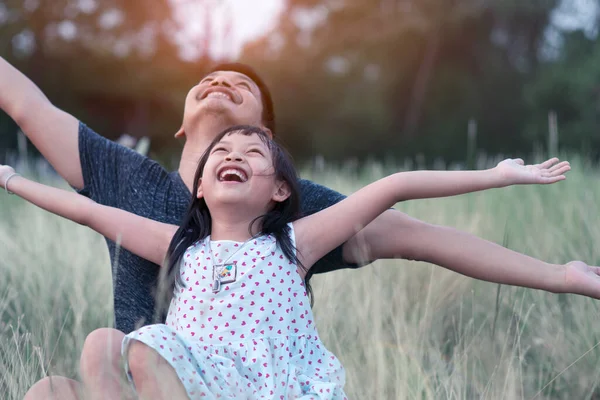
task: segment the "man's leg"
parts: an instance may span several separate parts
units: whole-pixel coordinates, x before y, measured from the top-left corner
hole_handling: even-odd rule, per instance
[[[133,391],[127,381],[124,373],[121,355],[121,344],[125,334],[118,330],[107,328],[100,328],[90,333],[84,343],[80,364],[81,374],[85,388],[86,400],[123,399],[131,399],[135,398]]]
[[[24,400],[81,400],[82,398],[81,394],[83,389],[82,385],[78,382],[64,377],[56,376],[52,377],[46,377],[34,384],[25,395]]]

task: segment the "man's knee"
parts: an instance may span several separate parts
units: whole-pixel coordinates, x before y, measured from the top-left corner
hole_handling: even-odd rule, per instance
[[[81,371],[84,376],[91,376],[98,375],[104,368],[117,368],[120,366],[121,354],[121,344],[125,333],[109,328],[100,328],[90,333],[85,340],[80,361]]]
[[[23,400],[71,400],[79,400],[80,398],[81,384],[74,380],[58,376],[47,377],[35,383],[28,391],[25,395]]]

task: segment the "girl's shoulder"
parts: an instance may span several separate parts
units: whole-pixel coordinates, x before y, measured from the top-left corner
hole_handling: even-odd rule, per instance
[[[210,238],[208,235],[207,237],[200,239],[199,239],[194,242],[186,249],[185,254],[189,254],[194,253],[203,248],[209,239]]]

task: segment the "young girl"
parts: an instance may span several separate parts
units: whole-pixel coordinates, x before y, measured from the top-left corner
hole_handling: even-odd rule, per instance
[[[509,161],[501,168],[484,171],[450,172],[423,171],[394,174],[369,185],[334,206],[307,217],[299,218],[299,199],[296,173],[287,153],[260,128],[241,126],[231,128],[218,135],[200,160],[195,179],[194,198],[180,227],[159,223],[121,210],[100,205],[83,196],[34,183],[14,173],[13,168],[0,166],[0,185],[45,209],[90,227],[110,239],[120,242],[123,247],[153,262],[164,265],[164,282],[171,296],[167,323],[146,326],[126,336],[122,345],[128,375],[140,396],[149,399],[183,398],[274,399],[344,399],[344,371],[336,357],[325,348],[318,336],[310,306],[308,279],[313,263],[396,203],[408,199],[445,196],[520,183],[550,183],[564,179],[565,164],[550,168],[520,168],[521,163]]]

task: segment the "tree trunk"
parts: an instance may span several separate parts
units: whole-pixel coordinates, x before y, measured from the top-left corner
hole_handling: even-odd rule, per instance
[[[407,137],[412,137],[416,134],[421,116],[423,105],[430,80],[433,73],[435,62],[440,49],[441,41],[438,29],[435,29],[428,38],[424,56],[418,71],[411,95],[411,99],[405,119],[403,133]]]

